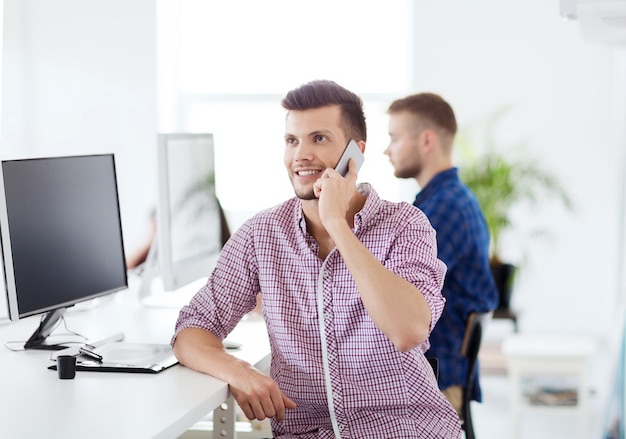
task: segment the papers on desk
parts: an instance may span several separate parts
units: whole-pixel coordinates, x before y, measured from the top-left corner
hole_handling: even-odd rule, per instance
[[[178,363],[178,362],[172,351],[171,346],[167,344],[143,344],[123,342],[111,343],[95,348],[93,352],[102,357],[102,361],[98,361],[90,356],[78,355],[76,369],[78,371],[121,372],[146,373],[158,373]],[[47,368],[49,369],[56,370],[56,362]]]

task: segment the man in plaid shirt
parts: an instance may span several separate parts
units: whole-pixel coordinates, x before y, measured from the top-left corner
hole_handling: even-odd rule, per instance
[[[357,184],[356,164],[351,160],[346,178],[333,170],[351,138],[364,151],[367,131],[360,97],[331,81],[312,81],[288,93],[281,104],[287,110],[284,163],[297,196],[250,218],[227,242],[207,283],[180,312],[172,344],[180,363],[228,382],[232,394],[248,418],[261,420],[270,417],[275,438],[461,438],[459,417],[439,390],[432,369],[423,353],[428,349],[428,337],[443,310],[445,301],[441,291],[446,266],[437,258],[435,233],[424,214],[409,204],[383,201],[369,184]],[[262,309],[273,354],[269,377],[226,352],[221,342],[247,313],[254,308],[258,291],[262,298]],[[272,189],[263,186],[263,169],[259,169],[259,176],[248,176],[256,194]]]

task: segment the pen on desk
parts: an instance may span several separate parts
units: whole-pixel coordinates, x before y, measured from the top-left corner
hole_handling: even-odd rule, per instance
[[[103,358],[101,355],[88,349],[84,347],[80,347],[79,350],[80,353],[93,359],[97,361],[98,362],[102,362]]]

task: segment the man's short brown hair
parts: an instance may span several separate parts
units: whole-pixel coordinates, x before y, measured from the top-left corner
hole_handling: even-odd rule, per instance
[[[317,80],[306,83],[288,93],[281,103],[283,107],[288,110],[303,110],[314,109],[334,105],[338,105],[341,110],[343,130],[347,137],[357,141],[361,140],[366,141],[366,125],[362,99],[357,95],[332,81],[326,80]]]

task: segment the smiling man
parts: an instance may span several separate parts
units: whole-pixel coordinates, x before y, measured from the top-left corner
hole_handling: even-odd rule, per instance
[[[314,81],[289,92],[282,102],[286,115],[284,164],[297,196],[256,215],[239,228],[227,243],[207,283],[181,311],[172,344],[180,363],[228,382],[233,396],[249,419],[271,418],[275,438],[460,438],[460,423],[454,410],[438,389],[434,374],[423,353],[428,349],[428,336],[445,307],[441,291],[446,266],[437,258],[435,233],[424,215],[409,204],[383,201],[369,184],[357,184],[356,164],[351,160],[346,178],[333,170],[351,138],[356,141],[361,151],[365,150],[366,126],[360,97],[331,81]],[[272,351],[270,377],[226,352],[221,342],[253,307],[259,290]]]

